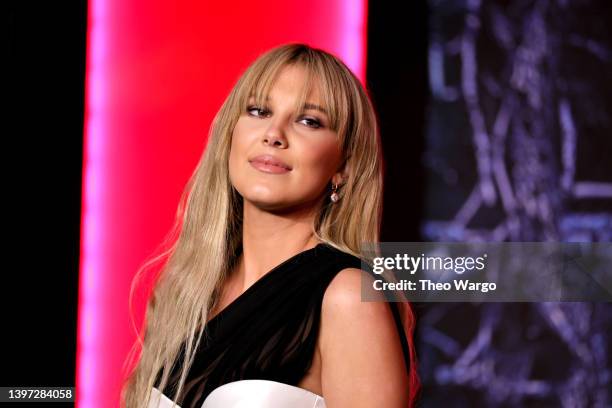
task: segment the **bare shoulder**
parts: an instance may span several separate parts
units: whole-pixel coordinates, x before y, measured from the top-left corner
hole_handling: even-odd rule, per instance
[[[320,348],[322,367],[321,376],[323,396],[330,407],[350,407],[373,406],[406,407],[408,400],[408,375],[405,368],[399,334],[389,305],[382,295],[375,301],[362,301],[361,296],[362,279],[368,285],[374,278],[367,272],[353,267],[339,271],[327,288],[323,297],[321,317]]]

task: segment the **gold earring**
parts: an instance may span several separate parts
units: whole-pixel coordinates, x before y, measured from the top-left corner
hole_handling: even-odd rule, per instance
[[[338,185],[333,183],[332,184],[332,193],[330,196],[331,201],[335,203],[336,202],[339,200],[339,194],[338,196],[337,191]]]

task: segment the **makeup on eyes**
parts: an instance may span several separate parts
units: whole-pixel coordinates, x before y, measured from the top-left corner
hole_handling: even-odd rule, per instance
[[[255,105],[250,105],[246,107],[246,112],[250,115],[254,117],[264,117],[270,114],[271,112],[268,108],[264,107],[260,107]],[[314,116],[307,116],[301,115],[298,121],[303,121],[305,120],[310,121],[311,125],[305,125],[313,129],[320,129],[325,127],[324,121]],[[320,110],[323,108],[316,109],[312,106],[318,106],[306,103],[304,110]],[[253,115],[249,112],[254,110],[258,111],[261,113],[257,115]]]

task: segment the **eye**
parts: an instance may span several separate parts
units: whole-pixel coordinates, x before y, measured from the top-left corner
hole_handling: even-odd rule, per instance
[[[255,106],[248,106],[247,109],[248,114],[255,117],[264,117],[269,115],[269,111],[266,110],[266,109]]]
[[[317,129],[323,127],[322,123],[317,119],[315,118],[308,117],[304,117],[299,121],[304,123],[305,125],[314,129]]]

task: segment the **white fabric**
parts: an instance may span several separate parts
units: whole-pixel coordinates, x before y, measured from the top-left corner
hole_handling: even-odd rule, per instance
[[[266,380],[241,380],[228,383],[214,389],[205,400],[201,408],[326,408],[323,397],[304,389],[284,383]],[[170,408],[174,406],[173,401],[153,387],[152,396],[148,408]],[[177,404],[173,407],[181,408]]]
[[[181,408],[177,405],[173,405],[173,401],[167,397],[167,396],[160,392],[157,388],[153,387],[147,408],[170,408],[174,406],[176,408]]]

